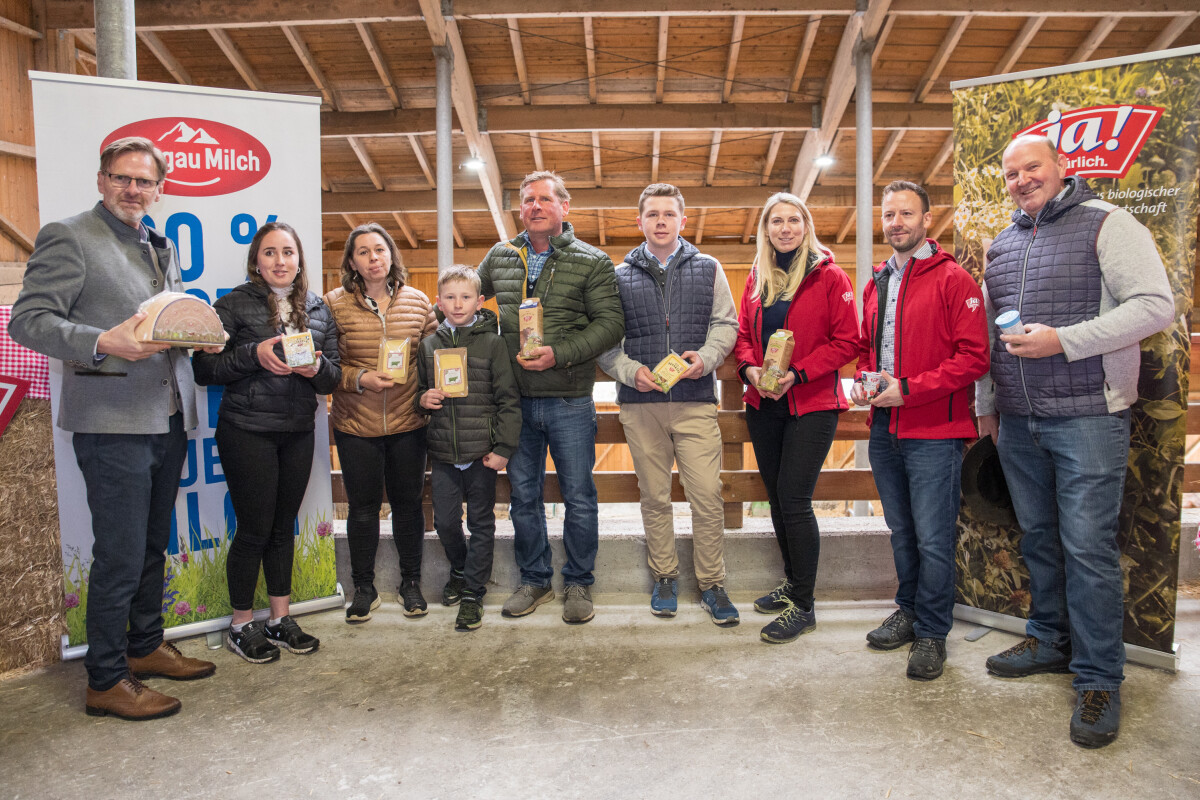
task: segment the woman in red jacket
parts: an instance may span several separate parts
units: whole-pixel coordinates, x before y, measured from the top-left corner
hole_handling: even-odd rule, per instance
[[[775,643],[789,642],[815,628],[814,589],[820,547],[818,526],[812,507],[812,493],[835,434],[838,414],[848,407],[837,370],[855,357],[858,346],[858,323],[851,282],[816,238],[811,214],[799,198],[788,193],[776,193],[767,200],[759,223],[756,258],[743,293],[735,352],[746,389],[746,418],[759,470],[767,490],[773,525],[783,558],[785,579],[778,587],[755,602],[757,612],[780,615],[761,630],[764,641]],[[774,331],[783,329],[791,332],[795,343],[790,366],[775,392],[759,391],[766,342]]]

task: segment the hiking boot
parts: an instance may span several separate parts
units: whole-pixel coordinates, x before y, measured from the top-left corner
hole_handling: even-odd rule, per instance
[[[226,644],[229,649],[250,663],[261,664],[275,661],[280,658],[280,649],[266,637],[264,624],[255,620],[245,624],[240,631],[235,631],[232,626],[226,631]]]
[[[1018,678],[1041,673],[1063,673],[1070,672],[1069,668],[1071,657],[1069,648],[1062,650],[1034,637],[1029,636],[1014,646],[988,658],[986,662],[987,672],[1000,677]]]
[[[1121,704],[1119,691],[1084,690],[1079,692],[1076,706],[1070,722],[1070,738],[1075,744],[1091,749],[1107,746],[1117,738],[1119,728]]]
[[[151,653],[142,657],[127,656],[128,669],[136,678],[163,677],[175,680],[194,680],[212,675],[216,670],[216,665],[212,662],[191,658],[182,654],[174,644],[164,641]]]
[[[569,624],[582,624],[591,620],[594,616],[594,610],[589,587],[575,584],[565,586],[563,611],[562,616],[563,621]]]
[[[473,631],[481,626],[483,613],[482,602],[471,593],[463,593],[460,598],[461,602],[455,622],[455,630],[462,632]]]
[[[651,608],[652,614],[662,617],[674,617],[677,612],[677,579],[665,578],[660,578],[656,583],[651,596]]]
[[[284,615],[278,625],[267,624],[264,629],[266,638],[277,645],[295,654],[309,654],[315,652],[319,647],[319,639],[303,631],[290,615]]]
[[[787,643],[795,640],[803,634],[814,630],[816,626],[815,613],[815,607],[805,611],[795,604],[791,602],[784,612],[762,629],[760,636],[764,641],[771,643]]]
[[[425,615],[429,609],[422,593],[418,581],[413,579],[403,579],[398,592],[403,605],[403,615],[410,617],[416,617]]]
[[[449,607],[458,604],[462,598],[465,587],[465,576],[461,571],[452,570],[449,578],[443,589],[441,600],[442,605]]]
[[[723,626],[736,626],[739,622],[739,613],[730,600],[724,587],[717,585],[701,593],[701,604],[710,614],[714,623]]]
[[[371,612],[379,607],[381,603],[377,591],[373,585],[355,586],[355,591],[352,601],[347,605],[345,614],[347,623],[355,624],[367,621],[371,618]]]
[[[870,647],[881,650],[894,650],[909,642],[913,642],[916,638],[913,626],[915,621],[915,617],[902,609],[897,609],[878,627],[867,634],[866,639]]]
[[[944,640],[925,637],[916,638],[910,649],[907,666],[907,677],[916,680],[927,681],[935,679],[941,676],[946,655]]]
[[[766,614],[778,614],[787,610],[791,602],[789,598],[794,586],[790,580],[785,580],[774,589],[754,602],[754,608],[756,612]]]
[[[103,716],[110,715],[132,721],[155,719],[172,715],[181,709],[181,701],[147,687],[131,673],[107,690],[99,691],[88,686],[86,692],[85,711],[88,716]]]
[[[530,614],[540,605],[554,599],[554,592],[550,586],[541,587],[523,584],[510,597],[503,605],[501,613],[505,617],[520,617]]]

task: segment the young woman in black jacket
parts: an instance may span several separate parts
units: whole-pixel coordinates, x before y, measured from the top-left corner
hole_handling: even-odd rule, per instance
[[[274,221],[260,228],[251,242],[247,262],[247,281],[213,303],[230,338],[220,354],[194,353],[195,380],[201,385],[224,384],[215,437],[238,526],[227,556],[227,578],[234,618],[225,640],[231,650],[252,664],[278,660],[281,646],[295,653],[312,653],[319,647],[318,639],[302,631],[289,614],[294,543],[293,528],[309,479],[314,448],[314,418],[318,394],[330,394],[340,381],[336,328],[330,312],[318,295],[308,291],[303,253],[298,236],[290,225]],[[281,357],[282,335],[311,331],[317,363],[304,367],[289,367]],[[260,563],[265,577],[270,605],[268,624],[253,621],[252,605]]]

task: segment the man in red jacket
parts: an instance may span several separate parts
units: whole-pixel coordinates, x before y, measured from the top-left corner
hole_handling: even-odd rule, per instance
[[[926,234],[932,218],[927,191],[913,182],[895,181],[882,190],[882,227],[894,255],[874,269],[873,278],[863,289],[863,315],[857,377],[850,396],[857,405],[871,404],[869,456],[891,538],[899,586],[895,599],[899,609],[866,637],[872,647],[889,651],[912,641],[907,666],[908,678],[931,681],[942,674],[945,657],[945,639],[952,625],[955,534],[960,501],[960,477],[964,440],[978,436],[970,411],[974,381],[988,369],[988,339],[981,291],[975,280]],[[862,378],[863,371],[882,372],[878,392],[869,397]]]

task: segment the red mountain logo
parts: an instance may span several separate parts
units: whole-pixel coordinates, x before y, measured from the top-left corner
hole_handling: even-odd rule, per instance
[[[271,157],[265,146],[253,136],[233,126],[221,122],[192,118],[170,117],[137,121],[116,129],[104,139],[101,149],[115,139],[130,136],[142,136],[154,142],[165,155],[169,165],[163,193],[179,196],[218,196],[243,190],[257,184],[270,171]]]
[[[1163,113],[1162,107],[1125,105],[1091,107],[1065,112],[1053,111],[1043,120],[1014,134],[1014,138],[1024,134],[1045,134],[1068,160],[1066,174],[1087,177],[1124,178]]]

